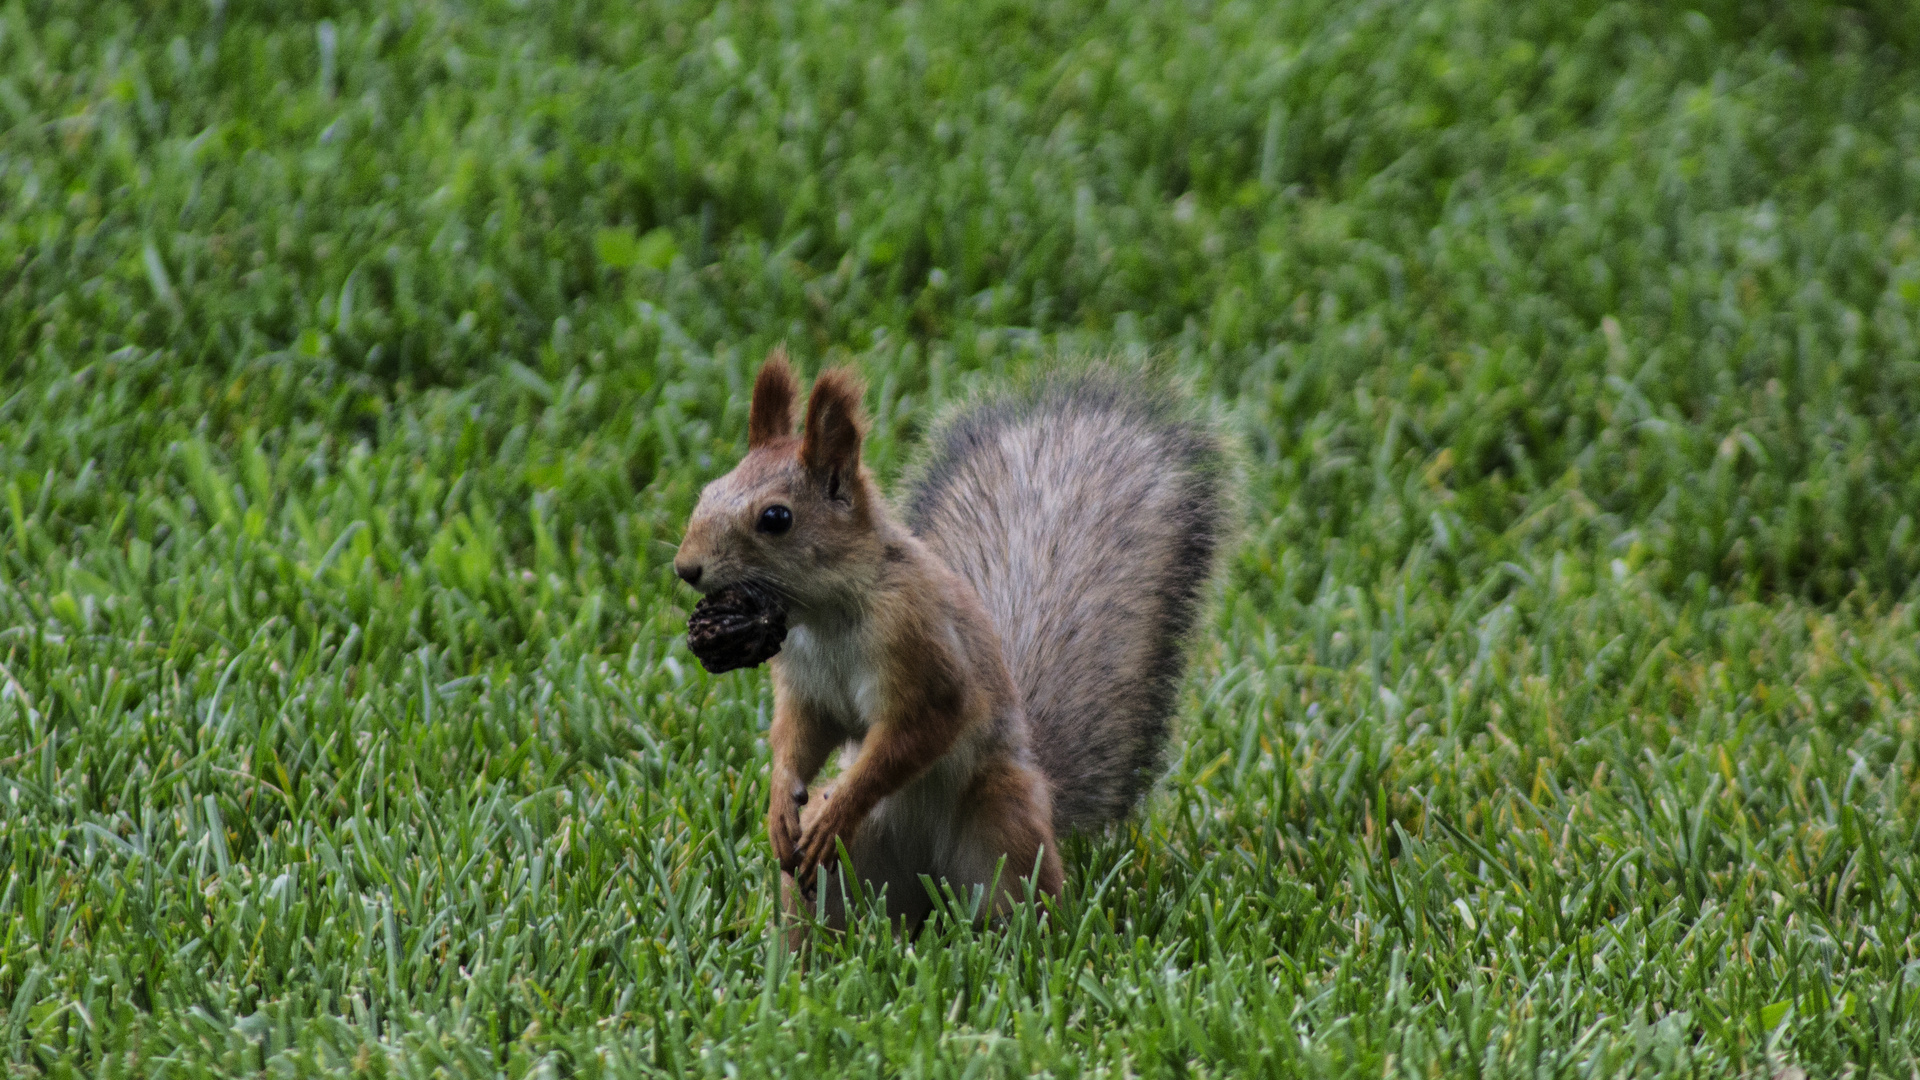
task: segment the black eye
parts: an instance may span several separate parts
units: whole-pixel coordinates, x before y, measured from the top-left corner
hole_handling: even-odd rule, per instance
[[[773,505],[767,507],[761,512],[756,526],[758,531],[774,535],[785,534],[792,527],[792,511],[785,505]]]

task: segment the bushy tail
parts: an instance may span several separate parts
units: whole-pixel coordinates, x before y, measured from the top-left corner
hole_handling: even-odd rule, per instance
[[[1127,816],[1160,769],[1188,637],[1226,529],[1228,501],[1221,444],[1206,428],[1183,418],[1180,406],[1166,394],[1126,383],[1115,373],[1090,373],[1046,381],[1027,392],[977,403],[935,428],[928,457],[907,493],[908,525],[979,593],[999,634],[1033,732],[1035,754],[1053,785],[1055,829],[1092,828]]]

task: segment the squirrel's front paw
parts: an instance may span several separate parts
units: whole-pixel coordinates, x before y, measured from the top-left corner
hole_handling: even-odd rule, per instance
[[[808,826],[799,839],[794,865],[789,871],[798,885],[809,894],[814,889],[818,869],[823,866],[832,866],[838,858],[839,847],[850,843],[855,823],[841,821],[840,816],[829,811]]]
[[[775,858],[782,870],[791,873],[798,864],[800,839],[803,834],[801,808],[808,800],[807,791],[804,785],[797,785],[788,798],[775,800],[769,811],[768,822],[768,833]]]
[[[768,824],[769,838],[774,856],[783,871],[791,872],[798,862],[798,843],[800,835],[799,816],[797,811],[776,811],[769,815]]]

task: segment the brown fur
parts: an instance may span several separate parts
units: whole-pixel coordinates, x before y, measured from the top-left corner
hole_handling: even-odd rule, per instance
[[[910,591],[881,598],[884,606],[901,610],[880,613],[893,630],[881,657],[879,705],[868,724],[859,755],[839,779],[830,801],[782,865],[801,882],[811,881],[817,868],[835,857],[835,841],[850,842],[854,831],[879,801],[917,777],[950,749],[964,727],[980,722],[981,701],[970,701],[956,658],[936,646],[914,612],[905,608],[916,598]],[[819,733],[830,738],[835,733],[828,728]]]
[[[772,668],[776,712],[769,738],[773,761],[768,813],[769,837],[788,878],[782,892],[811,891],[827,869],[829,920],[843,926],[847,908],[833,877],[841,844],[867,888],[885,891],[889,915],[911,927],[931,910],[920,875],[959,887],[988,886],[1004,861],[1006,878],[988,909],[1003,912],[1017,895],[1012,883],[1041,869],[1034,885],[1042,894],[1057,895],[1061,882],[1047,783],[1028,751],[1026,723],[994,629],[972,588],[893,518],[860,460],[862,389],[853,374],[823,372],[809,396],[804,436],[796,440],[779,421],[794,396],[791,375],[782,363],[772,376],[763,368],[750,412],[750,451],[736,468],[703,491],[675,565],[704,592],[750,578],[776,589],[788,603],[789,635]],[[846,747],[847,763],[832,791],[802,798],[836,747]],[[792,509],[792,531],[776,536],[755,530],[763,509],[776,503]]]
[[[784,348],[775,348],[757,376],[749,411],[748,446],[754,448],[791,435],[793,430],[792,404],[798,393],[798,385],[789,365]]]
[[[809,395],[805,433],[800,452],[800,461],[825,487],[831,498],[843,498],[842,484],[848,482],[861,468],[859,454],[863,431],[861,400],[863,391],[856,376],[840,368],[823,372]]]
[[[1018,898],[1013,893],[1013,881],[1037,870],[1035,885],[1039,892],[1057,896],[1062,886],[1062,869],[1052,829],[1047,826],[1050,816],[1047,804],[1034,798],[1035,791],[1045,791],[1045,778],[1028,765],[1004,759],[981,771],[964,801],[976,809],[975,820],[981,835],[975,851],[1004,853],[1008,859],[1004,868],[977,867],[974,875],[999,871],[1002,907]]]

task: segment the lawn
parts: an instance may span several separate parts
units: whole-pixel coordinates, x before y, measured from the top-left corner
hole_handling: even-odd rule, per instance
[[[1545,0],[1299,2],[435,0],[7,0],[0,17],[0,1052],[9,1076],[386,1075],[1912,1077],[1920,1051],[1920,4]],[[1168,772],[1133,824],[1069,843],[1065,903],[985,932],[948,921],[904,942],[872,926],[789,957],[771,933],[775,874],[765,838],[765,670],[708,677],[689,656],[671,548],[701,486],[741,454],[751,372],[782,341],[805,372],[851,362],[870,380],[871,464],[897,477],[941,403],[1077,353],[1162,364],[1240,444],[1243,525],[1198,638]]]

